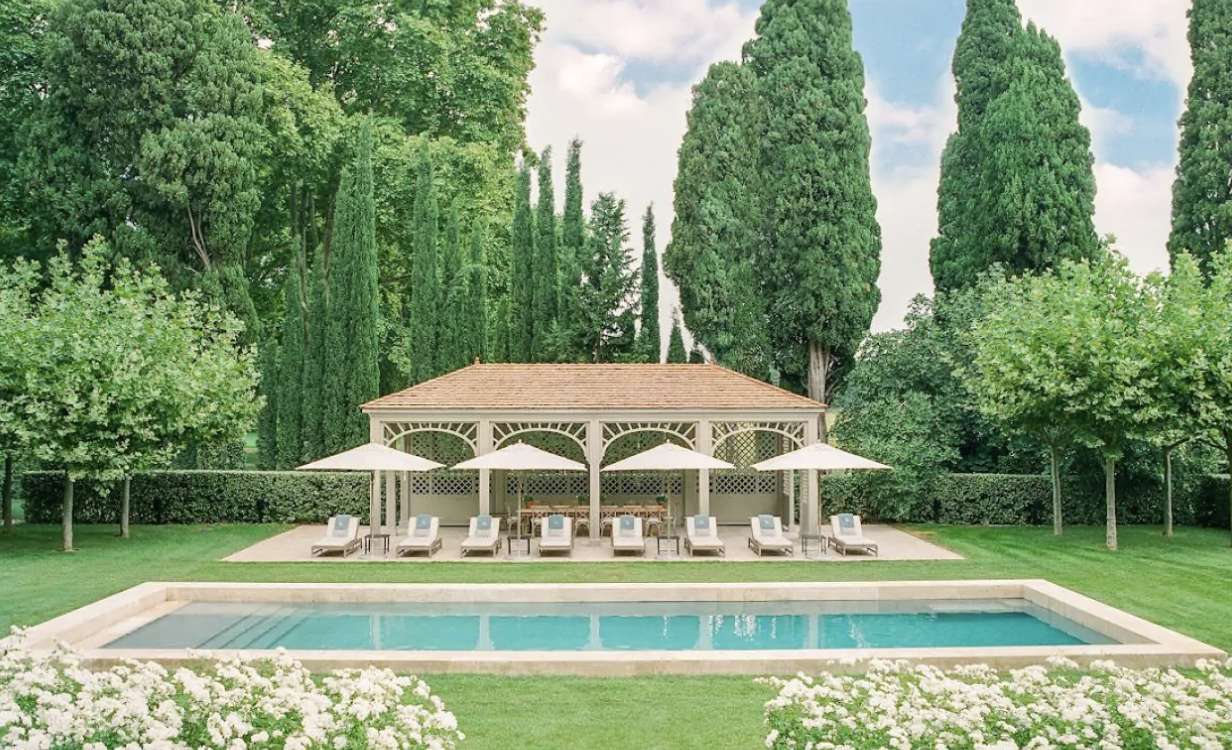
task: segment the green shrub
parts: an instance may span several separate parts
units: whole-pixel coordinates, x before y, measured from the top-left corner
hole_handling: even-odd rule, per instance
[[[130,481],[130,520],[136,524],[240,523],[273,522],[280,523],[319,522],[339,513],[366,516],[369,508],[370,475],[361,473],[314,473],[238,471],[160,471],[139,474]],[[24,473],[22,483],[26,520],[32,523],[56,523],[60,521],[64,476],[62,472],[40,472]],[[119,515],[119,485],[98,485],[81,481],[74,490],[74,521],[80,523],[116,523]]]
[[[1229,494],[1229,475],[1211,475],[1204,478],[1197,492],[1194,503],[1195,523],[1207,527],[1227,529],[1232,523],[1230,519]]]
[[[937,522],[943,524],[966,525],[1036,525],[1044,523],[1051,517],[1052,494],[1050,477],[1040,475],[949,474],[937,478],[933,485]]]

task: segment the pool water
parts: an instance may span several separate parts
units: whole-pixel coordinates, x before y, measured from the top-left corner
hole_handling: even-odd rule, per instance
[[[244,649],[454,651],[585,651],[703,650],[708,651],[959,647],[1044,646],[1113,643],[1108,638],[1022,599],[906,602],[836,602],[472,604],[403,603],[354,604],[304,603],[235,603],[191,602],[108,643],[106,649]]]

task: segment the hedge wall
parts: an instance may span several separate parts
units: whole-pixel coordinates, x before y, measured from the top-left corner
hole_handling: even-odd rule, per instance
[[[339,512],[367,517],[370,498],[370,475],[357,473],[224,471],[200,471],[163,471],[138,474],[130,482],[130,517],[133,524],[169,524],[245,522],[307,523],[320,522]],[[28,472],[22,476],[25,519],[32,523],[60,523],[64,476],[62,472]],[[74,490],[74,520],[83,523],[118,523],[119,505],[119,485],[100,486],[82,482]]]

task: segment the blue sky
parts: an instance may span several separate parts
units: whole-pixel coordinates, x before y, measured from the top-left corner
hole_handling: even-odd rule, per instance
[[[534,148],[554,145],[558,154],[574,134],[584,139],[583,178],[589,192],[613,190],[629,201],[630,215],[639,217],[648,202],[656,205],[662,250],[668,239],[676,150],[684,130],[691,89],[713,61],[738,58],[741,45],[752,36],[760,0],[541,0],[549,27],[537,52],[527,129]],[[1176,156],[1176,125],[1190,73],[1185,35],[1188,0],[1018,0],[1025,18],[1038,24],[1060,41],[1093,138],[1099,191],[1096,220],[1099,231],[1117,235],[1121,249],[1141,272],[1165,266],[1171,180]],[[950,61],[967,0],[850,0],[855,45],[865,60],[869,120],[873,135],[873,179],[884,237],[881,309],[875,328],[897,327],[912,295],[931,292],[926,249],[935,229],[935,198],[939,153],[954,125]]]

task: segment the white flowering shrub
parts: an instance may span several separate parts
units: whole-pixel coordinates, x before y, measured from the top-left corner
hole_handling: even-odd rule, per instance
[[[900,662],[872,661],[866,675],[831,675],[764,680],[780,691],[765,707],[766,748],[782,750],[1224,750],[1232,747],[1232,660],[1225,663],[1202,663],[1197,670],[1125,669],[1108,662],[1097,662],[1084,672],[1074,662],[1056,658],[1048,665],[1001,673],[985,665],[946,670]]]
[[[36,655],[20,648],[20,636],[0,642],[0,748],[10,750],[453,750],[464,740],[455,718],[422,680],[381,669],[343,670],[316,681],[296,660],[281,652],[272,660],[222,659],[199,670],[181,668],[171,671],[153,662],[130,662],[103,671],[83,668],[80,657],[68,650]]]

